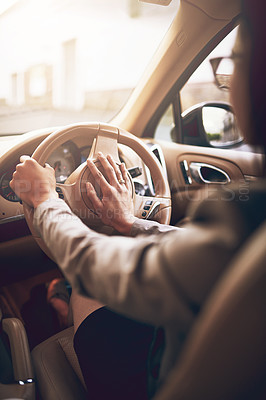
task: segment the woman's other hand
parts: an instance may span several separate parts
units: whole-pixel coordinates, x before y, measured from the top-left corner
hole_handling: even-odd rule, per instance
[[[55,189],[56,187],[55,173],[53,168],[49,164],[45,164],[45,167],[42,167],[37,161],[32,158],[28,156],[20,156],[20,164],[16,165],[16,170],[13,174],[13,178],[10,182],[10,186],[12,190],[16,193],[21,200],[30,206],[36,208],[40,204],[46,200],[53,198],[58,198],[58,195]]]
[[[105,156],[100,152],[97,157],[102,166],[107,179],[104,176],[99,170],[92,160],[88,159],[87,164],[95,180],[99,185],[102,192],[102,199],[98,197],[95,189],[91,183],[87,182],[86,187],[87,191],[87,195],[92,204],[95,211],[105,225],[111,226],[121,233],[128,235],[130,232],[132,225],[137,218],[134,215],[134,210],[132,196],[132,187],[124,162],[119,166],[110,155]]]

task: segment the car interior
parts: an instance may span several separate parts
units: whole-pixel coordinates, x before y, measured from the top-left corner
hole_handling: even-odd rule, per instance
[[[173,19],[138,83],[121,109],[107,121],[91,117],[70,121],[68,117],[57,125],[43,126],[19,133],[15,130],[2,133],[1,91],[0,96],[0,351],[0,399],[74,400],[87,398],[89,390],[85,385],[73,346],[73,325],[61,331],[55,312],[46,300],[47,286],[52,279],[64,277],[48,249],[33,227],[33,211],[18,198],[8,185],[21,155],[32,155],[42,166],[47,162],[54,167],[58,194],[85,223],[97,231],[111,236],[117,233],[104,225],[92,210],[92,205],[84,194],[86,181],[94,182],[86,165],[86,158],[96,159],[97,153],[112,154],[117,163],[125,162],[131,182],[135,216],[177,226],[183,226],[190,204],[207,196],[218,186],[241,181],[243,197],[247,194],[247,183],[259,179],[263,173],[263,157],[261,149],[244,144],[227,92],[221,94],[207,84],[206,95],[195,82],[193,101],[187,94],[190,82],[211,55],[216,55],[219,44],[236,31],[240,15],[240,0],[142,0],[145,7],[152,7],[160,11],[172,6]],[[265,291],[266,287],[265,264],[265,223],[239,252],[212,292],[184,346],[182,353],[168,379],[156,396],[156,400],[185,399],[243,399],[235,389],[241,387],[244,394],[252,371],[254,384],[248,398],[261,399],[266,398],[265,371]],[[19,0],[0,18],[12,18],[13,7],[24,7]],[[246,323],[247,319],[257,332],[257,337],[253,338],[253,332]],[[243,350],[249,348],[247,358],[242,359]],[[13,115],[10,111],[5,116],[12,121]],[[114,1],[114,10],[119,2]]]

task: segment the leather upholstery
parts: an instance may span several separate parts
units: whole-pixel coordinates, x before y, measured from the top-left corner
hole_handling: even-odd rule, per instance
[[[81,400],[86,399],[86,393],[84,381],[73,346],[74,329],[71,327],[57,334],[35,347],[32,354],[37,381],[37,385],[43,400]]]
[[[249,242],[237,257],[215,289],[208,301],[203,312],[196,322],[179,360],[162,389],[154,399],[158,400],[194,400],[223,400],[266,399],[266,393],[266,300],[266,249],[265,245],[266,231],[266,222],[255,233]]]
[[[265,300],[266,286],[266,249],[265,245],[266,227],[266,222],[253,236],[237,256],[210,296],[200,316],[194,326],[179,360],[166,382],[156,396],[155,400],[225,400],[249,399],[256,400],[261,400],[266,397],[265,371],[266,347],[266,304]],[[73,348],[73,329],[69,328],[49,339],[34,349],[33,354],[37,380],[43,400],[77,400],[85,398],[84,382],[80,384],[81,374]]]
[[[14,382],[4,384],[0,382],[0,400],[4,399],[19,398],[29,400],[35,400],[35,389],[34,374],[31,356],[30,353],[28,341],[25,329],[21,321],[16,318],[4,318],[2,321],[2,328],[8,337],[10,345],[14,380]],[[0,310],[0,321],[1,323],[2,313]]]

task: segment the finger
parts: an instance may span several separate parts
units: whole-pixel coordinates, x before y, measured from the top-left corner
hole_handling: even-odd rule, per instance
[[[54,171],[54,169],[49,163],[45,163],[44,167],[50,170]]]
[[[120,183],[121,180],[123,180],[123,177],[120,169],[116,162],[114,160],[112,156],[111,155],[107,155],[107,158],[108,160],[115,172],[116,180],[117,183]]]
[[[16,165],[16,170],[22,172],[20,171],[24,171],[25,167],[28,169],[29,168],[35,168],[39,166],[38,162],[34,159],[29,156],[25,155],[24,155],[20,157],[20,163]]]
[[[125,180],[125,184],[128,190],[132,189],[131,188],[131,184],[128,174],[125,164],[126,163],[122,163],[120,167],[122,174],[123,179]]]
[[[86,192],[88,197],[92,204],[94,209],[96,212],[97,213],[102,210],[103,206],[101,201],[98,197],[96,192],[93,186],[90,182],[87,182],[86,185]]]
[[[22,155],[20,158],[20,162],[22,163],[27,160],[31,159],[31,157],[27,155]]]
[[[89,169],[93,176],[95,180],[99,185],[103,193],[108,193],[106,192],[110,191],[110,186],[109,184],[103,175],[99,170],[91,159],[87,159],[87,164]]]
[[[97,156],[100,162],[104,169],[110,183],[112,186],[118,185],[118,181],[116,173],[116,168],[114,164],[110,162],[109,158],[104,156],[103,153],[99,152]]]
[[[9,185],[14,192],[15,185],[15,181],[18,174],[16,170],[13,172],[12,179],[11,181],[10,179]]]
[[[22,192],[24,193],[29,192],[30,188],[30,184],[28,180],[21,178],[19,172],[15,171],[13,174],[12,180],[9,183],[10,188],[19,196],[21,193]]]
[[[10,188],[14,191],[14,177],[15,171],[13,174],[12,180],[10,180],[9,184]]]

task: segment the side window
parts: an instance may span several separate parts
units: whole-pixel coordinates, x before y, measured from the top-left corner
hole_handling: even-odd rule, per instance
[[[171,142],[172,141],[172,137],[171,133],[174,126],[174,124],[173,105],[171,103],[165,112],[162,116],[156,128],[155,133],[155,138],[159,140],[169,141]]]
[[[155,133],[155,138],[170,141],[178,141],[193,145],[209,146],[225,148],[238,145],[242,142],[242,138],[234,117],[230,104],[230,94],[228,90],[222,90],[218,88],[214,82],[213,72],[209,60],[213,58],[228,56],[231,54],[237,32],[237,28],[228,34],[208,56],[194,72],[181,90],[179,94],[182,119],[179,127],[175,130],[179,132],[180,140],[174,132],[175,120],[179,119],[174,117],[174,106],[171,104],[161,118],[157,126]]]
[[[182,117],[182,138],[184,143],[195,145],[219,147],[220,148],[228,148],[241,145],[243,139],[240,131],[238,128],[230,103],[230,94],[228,90],[224,89],[219,89],[214,82],[214,78],[212,68],[209,60],[219,57],[226,57],[231,55],[237,31],[236,27],[209,55],[195,71],[180,92],[180,97]],[[233,72],[231,71],[222,70],[222,77],[226,77]]]
[[[212,102],[217,101],[225,102],[229,103],[229,91],[219,89],[214,82],[214,79],[212,69],[209,60],[216,57],[230,56],[234,44],[236,33],[236,28],[223,39],[218,45],[200,65],[194,72],[180,92],[181,108],[183,112],[199,103],[210,101]]]

